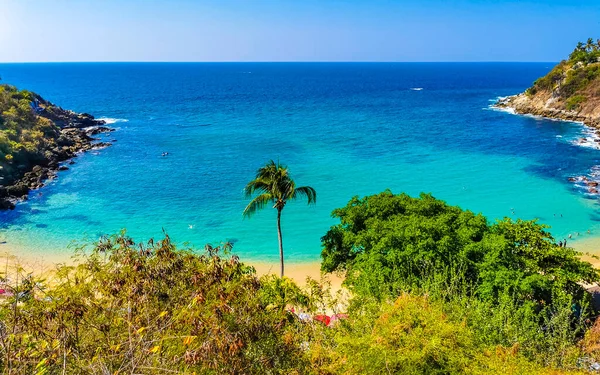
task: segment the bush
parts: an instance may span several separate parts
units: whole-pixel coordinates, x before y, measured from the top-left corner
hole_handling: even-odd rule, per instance
[[[56,285],[48,291],[27,299],[17,296],[0,309],[0,316],[4,324],[0,342],[0,365],[6,372],[23,374],[67,372],[81,374],[104,373],[164,373],[174,371],[182,373],[271,374],[302,372],[308,363],[296,338],[300,323],[284,310],[271,308],[261,294],[261,283],[252,268],[242,265],[235,256],[223,258],[218,255],[220,249],[208,246],[204,254],[196,255],[188,250],[176,250],[167,236],[163,241],[136,246],[128,237],[119,236],[101,241],[90,254],[83,256],[79,265],[74,267],[63,266],[58,269]]]
[[[584,103],[587,99],[585,96],[581,95],[576,95],[567,99],[565,106],[567,110],[577,110],[580,106],[580,104]]]

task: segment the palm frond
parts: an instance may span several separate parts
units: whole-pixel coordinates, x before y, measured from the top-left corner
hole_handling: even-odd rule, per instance
[[[303,186],[301,187],[295,188],[293,195],[293,196],[290,198],[295,199],[298,197],[306,197],[309,205],[311,204],[315,204],[317,199],[316,190],[313,188],[309,186]]]
[[[243,190],[246,198],[250,198],[254,193],[259,192],[260,194],[271,191],[272,182],[266,179],[262,178],[256,178],[248,183]]]
[[[250,217],[259,210],[263,208],[273,200],[273,196],[269,193],[263,193],[263,194],[256,196],[246,207],[243,212],[243,217]]]

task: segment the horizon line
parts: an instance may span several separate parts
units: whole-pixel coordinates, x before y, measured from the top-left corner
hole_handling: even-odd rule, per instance
[[[256,63],[270,64],[303,63],[333,63],[350,64],[357,63],[370,64],[419,63],[442,63],[446,64],[451,63],[559,63],[560,61],[544,61],[540,60],[528,61],[515,61],[489,60],[467,61],[371,61],[367,60],[361,61],[350,61],[320,60],[274,61],[259,61],[261,60],[252,61],[176,61],[161,60],[153,61],[121,60],[99,61],[89,61],[84,61],[0,61],[0,64],[80,64],[119,63],[134,63],[139,64],[146,63],[150,64],[169,63],[176,64],[180,63],[183,64],[187,63],[206,64],[216,63],[221,64],[233,64]]]

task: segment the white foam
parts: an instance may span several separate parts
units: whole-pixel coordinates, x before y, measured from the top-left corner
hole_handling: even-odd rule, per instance
[[[415,87],[417,88],[410,88],[410,90],[416,91],[420,91],[424,89],[420,87]]]
[[[105,117],[97,118],[97,120],[99,120],[104,121],[107,125],[121,122],[127,122],[130,120],[126,119],[115,118]]]
[[[515,109],[510,107],[499,107],[494,104],[493,104],[483,109],[497,111],[501,112],[505,112],[511,114],[517,114],[515,111]]]

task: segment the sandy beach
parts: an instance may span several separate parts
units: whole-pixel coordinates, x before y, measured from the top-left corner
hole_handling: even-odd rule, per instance
[[[71,264],[75,261],[71,255],[67,256],[63,254],[48,254],[40,257],[39,252],[35,255],[23,254],[23,250],[15,251],[7,243],[0,244],[0,273],[5,269],[14,269],[17,265],[23,270],[22,273],[31,273],[46,276],[51,275],[57,264]],[[332,291],[336,291],[340,289],[344,278],[340,275],[332,274],[322,275],[320,269],[320,262],[287,262],[285,265],[285,275],[293,280],[297,283],[302,286],[306,285],[307,277],[316,280],[329,282],[331,286]],[[596,267],[600,269],[600,259],[594,257],[600,257],[600,238],[590,237],[591,238],[582,239],[571,243],[574,249],[584,254],[581,258],[591,263]],[[279,275],[279,262],[259,262],[245,261],[242,259],[247,264],[253,266],[256,270],[259,276],[271,274],[274,275]]]
[[[12,249],[8,243],[0,244],[0,272],[5,269],[10,268],[14,269],[17,265],[22,268],[24,273],[32,273],[36,275],[50,275],[55,268],[57,264],[71,264],[75,261],[71,255],[61,254],[46,254],[41,257],[37,251],[35,255],[26,254],[21,250]],[[322,276],[320,270],[320,262],[306,262],[298,263],[290,262],[285,264],[285,275],[293,280],[300,285],[305,285],[308,277],[312,279],[322,281]],[[243,262],[254,267],[259,276],[270,274],[279,275],[279,262],[272,263],[245,261],[242,259]],[[327,280],[331,285],[333,291],[340,290],[343,278],[334,274],[324,275],[323,281]]]

